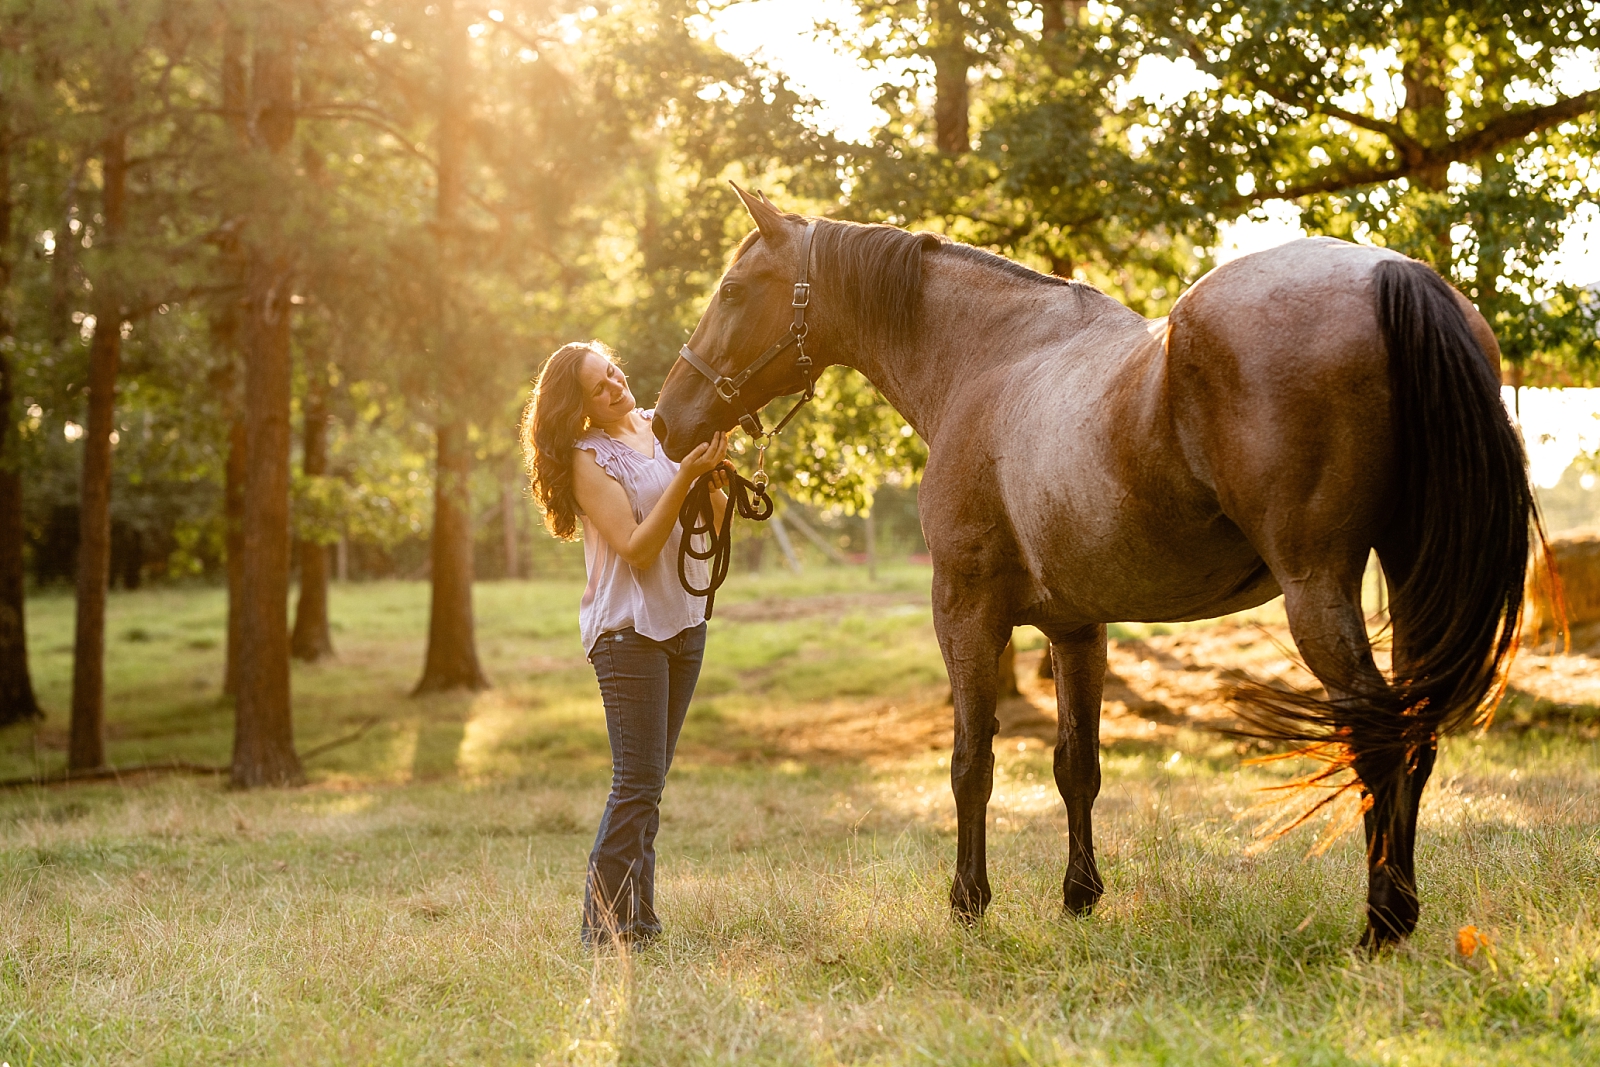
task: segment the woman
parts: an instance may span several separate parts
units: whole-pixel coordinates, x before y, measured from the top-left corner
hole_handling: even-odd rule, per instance
[[[544,363],[521,426],[525,457],[547,527],[559,538],[572,539],[581,521],[588,581],[579,606],[581,637],[600,684],[612,755],[612,786],[589,861],[582,925],[585,944],[638,943],[658,935],[661,927],[654,908],[655,839],[665,778],[700,669],[705,642],[704,599],[687,594],[678,579],[679,510],[694,481],[722,464],[728,443],[722,433],[695,449],[679,465],[668,459],[652,433],[651,411],[640,411],[611,350],[598,340],[564,345]],[[720,473],[712,499],[719,521],[727,502]],[[690,579],[704,586],[704,564],[691,560]]]

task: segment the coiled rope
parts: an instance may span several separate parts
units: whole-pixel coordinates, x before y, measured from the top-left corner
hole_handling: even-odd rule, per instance
[[[754,521],[765,521],[773,515],[774,503],[768,492],[765,472],[758,469],[755,480],[744,478],[727,462],[700,477],[692,486],[680,510],[679,520],[682,530],[679,546],[678,573],[682,587],[691,595],[706,597],[706,618],[712,618],[715,595],[726,579],[731,559],[732,522],[734,513]],[[725,510],[720,530],[716,528],[715,510],[712,501],[713,481],[718,472],[726,473],[729,505]],[[694,587],[687,574],[687,563],[690,558],[710,562],[710,574],[705,588]],[[708,540],[705,549],[694,548],[694,539],[703,535]]]

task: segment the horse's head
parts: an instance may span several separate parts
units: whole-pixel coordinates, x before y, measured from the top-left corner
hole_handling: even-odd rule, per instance
[[[735,395],[729,397],[731,383],[789,335],[796,321],[796,282],[802,279],[806,222],[798,216],[781,212],[764,199],[734,187],[759,229],[744,241],[686,346],[702,365],[699,370],[681,357],[667,375],[656,408],[654,431],[669,457],[678,460],[714,433],[730,429],[776,396],[804,391],[810,384],[809,372],[798,363],[802,349],[791,343],[739,384]]]

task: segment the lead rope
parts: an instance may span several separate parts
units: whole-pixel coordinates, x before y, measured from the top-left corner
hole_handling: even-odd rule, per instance
[[[705,618],[712,618],[716,592],[726,580],[731,560],[731,533],[734,512],[752,521],[765,521],[773,515],[774,503],[767,490],[768,477],[764,469],[764,459],[767,443],[764,439],[758,447],[757,469],[751,479],[746,479],[726,462],[696,480],[680,508],[679,521],[683,530],[679,544],[678,573],[682,587],[691,595],[706,597]],[[725,510],[720,531],[715,528],[715,511],[711,498],[713,478],[719,470],[727,474],[729,505]],[[694,587],[686,572],[689,558],[711,562],[708,583],[704,588]],[[693,547],[693,539],[701,534],[707,538],[707,546],[704,550]]]

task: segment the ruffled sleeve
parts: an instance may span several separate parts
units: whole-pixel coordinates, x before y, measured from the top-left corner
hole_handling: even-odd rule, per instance
[[[590,451],[595,457],[597,464],[615,480],[626,486],[627,480],[624,473],[626,458],[622,453],[630,450],[601,433],[590,431],[577,440],[575,447]]]

